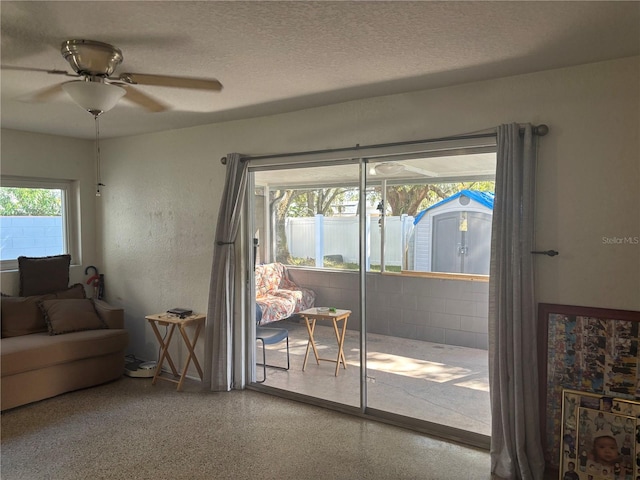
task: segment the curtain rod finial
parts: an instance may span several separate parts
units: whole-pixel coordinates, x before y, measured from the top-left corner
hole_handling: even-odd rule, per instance
[[[221,157],[221,159],[220,160],[223,165],[226,165],[227,163],[227,157],[225,156],[226,157]]]
[[[549,132],[549,128],[546,124],[542,124],[535,127],[535,133],[540,136],[544,136]]]

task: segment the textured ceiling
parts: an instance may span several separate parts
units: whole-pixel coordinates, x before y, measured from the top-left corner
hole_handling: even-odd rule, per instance
[[[149,113],[123,99],[115,108],[101,117],[101,136],[105,137],[123,136],[284,112],[356,99],[443,86],[640,54],[640,2],[523,1],[499,2],[369,2],[365,1],[315,2],[126,1],[18,2],[1,1],[2,65],[68,70],[68,65],[59,52],[59,45],[66,39],[81,38],[111,43],[123,50],[124,62],[116,72],[130,72],[217,78],[225,87],[219,94],[160,87],[138,87],[173,107],[169,112]],[[92,139],[94,132],[92,117],[63,94],[45,103],[28,102],[31,94],[68,78],[43,73],[3,70],[1,78],[1,127]]]

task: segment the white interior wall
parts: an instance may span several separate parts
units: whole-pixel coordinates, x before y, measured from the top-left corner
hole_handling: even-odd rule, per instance
[[[0,174],[7,175],[33,177],[52,179],[76,180],[79,182],[81,227],[80,232],[80,253],[82,265],[72,265],[70,272],[70,283],[85,283],[84,268],[88,265],[97,265],[96,251],[95,184],[95,162],[94,143],[90,141],[3,129],[1,133],[1,155]],[[17,295],[19,290],[19,279],[17,271],[2,272],[1,279],[2,293]],[[87,117],[86,121],[91,121],[91,117]]]
[[[266,154],[392,142],[459,134],[511,122],[547,123],[552,131],[540,141],[536,224],[538,249],[558,249],[559,257],[536,257],[537,293],[540,302],[640,310],[640,244],[605,244],[603,238],[640,236],[640,149],[638,136],[640,129],[640,57],[625,59],[439,89],[367,99],[286,114],[102,141],[103,182],[107,185],[98,204],[98,230],[99,264],[106,275],[108,300],[125,308],[127,326],[131,335],[131,351],[147,359],[157,356],[157,343],[143,316],[179,305],[206,312],[215,227],[226,168],[218,160],[227,153]],[[195,349],[203,359],[204,341]],[[45,158],[46,148],[38,148],[40,158]]]

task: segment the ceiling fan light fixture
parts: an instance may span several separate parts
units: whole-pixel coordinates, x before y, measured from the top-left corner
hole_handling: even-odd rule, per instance
[[[127,91],[120,87],[102,82],[80,81],[73,81],[62,84],[62,88],[72,99],[77,104],[82,108],[95,116],[99,115],[112,109]]]
[[[374,168],[376,173],[382,175],[391,175],[400,173],[405,170],[405,166],[399,163],[391,162],[385,162],[383,163],[376,164]]]

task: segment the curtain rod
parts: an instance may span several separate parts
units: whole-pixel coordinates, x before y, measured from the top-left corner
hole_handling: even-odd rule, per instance
[[[364,146],[358,144],[354,147],[346,147],[329,149],[295,152],[280,154],[259,155],[255,156],[248,155],[241,158],[241,161],[255,160],[277,158],[284,158],[294,156],[331,153],[337,153],[349,151],[357,151],[360,149],[370,149],[427,143],[433,143],[443,141],[450,141],[480,138],[488,138],[496,136],[496,132],[486,132],[488,133],[467,134],[429,139],[400,142],[379,144]],[[539,136],[545,136],[549,131],[547,124],[541,124],[532,128],[532,134]],[[226,166],[227,160],[226,156],[220,159],[222,164]],[[524,127],[520,127],[520,134],[524,134]]]

